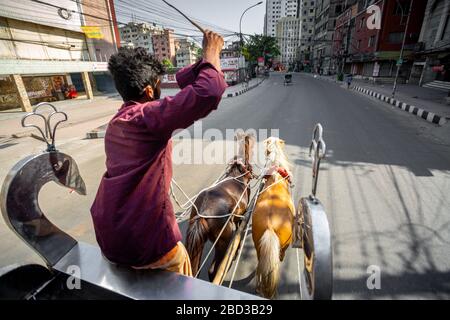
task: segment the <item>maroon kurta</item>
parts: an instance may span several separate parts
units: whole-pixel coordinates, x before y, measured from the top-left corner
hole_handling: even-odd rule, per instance
[[[107,129],[105,138],[106,164],[107,170],[102,179],[91,210],[97,241],[105,257],[113,262],[134,266],[143,266],[156,261],[170,251],[182,237],[175,218],[169,195],[169,188],[172,176],[172,163],[171,159],[172,147],[171,135],[177,129],[187,128],[197,120],[204,117],[217,108],[226,86],[222,73],[217,71],[209,62],[201,61],[178,72],[177,81],[182,90],[176,96],[146,103],[128,102],[124,104],[110,122]]]

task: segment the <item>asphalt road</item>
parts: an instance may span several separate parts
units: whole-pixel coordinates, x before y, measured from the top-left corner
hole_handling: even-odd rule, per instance
[[[334,260],[334,299],[354,299],[377,298],[385,299],[436,298],[450,298],[450,143],[448,127],[440,128],[392,107],[334,84],[303,75],[294,74],[293,85],[284,87],[281,74],[273,74],[262,85],[239,97],[223,100],[218,110],[201,122],[204,130],[214,128],[224,133],[226,129],[279,129],[279,136],[286,141],[286,150],[295,167],[293,194],[296,202],[302,196],[309,195],[311,188],[311,167],[308,150],[314,124],[320,122],[324,128],[324,138],[328,146],[327,158],[322,163],[317,194],[327,211],[332,228]],[[72,138],[64,142],[59,149],[72,155],[77,161],[88,188],[88,197],[79,197],[51,184],[45,187],[40,197],[41,207],[59,226],[81,240],[95,243],[89,211],[104,165],[103,140],[85,140]],[[224,169],[223,162],[214,165],[186,164],[174,165],[174,177],[189,194],[194,194],[214,181]],[[296,249],[290,249],[282,266],[282,273],[278,299],[300,299]],[[24,245],[20,244],[13,234],[2,224],[0,230],[2,256],[0,266],[14,262],[39,261]],[[250,234],[235,278],[234,288],[254,293],[254,271],[256,267],[256,256]],[[24,137],[18,145],[8,148],[8,160],[2,159],[3,172],[19,155],[36,149],[37,142]],[[369,290],[366,283],[368,266],[379,266],[381,273],[381,289]],[[204,146],[211,142],[204,140]],[[200,276],[206,278],[206,271]],[[220,143],[220,139],[211,143]]]
[[[407,114],[331,83],[296,74],[293,86],[284,87],[281,75],[273,74],[260,88],[234,100],[232,104],[223,104],[219,111],[203,122],[203,129],[251,128],[279,129],[280,137],[286,141],[291,161],[295,164],[295,187],[293,194],[296,199],[309,194],[311,183],[310,162],[307,153],[314,125],[319,121],[324,127],[324,137],[328,147],[328,155],[322,166],[319,182],[318,195],[327,210],[332,227],[334,259],[334,298],[442,298],[450,296],[450,203],[448,195],[450,190],[450,147],[447,142],[437,139],[426,130],[440,130]],[[283,263],[282,276],[279,293],[281,299],[297,299],[299,289],[296,252],[294,248]],[[254,291],[253,274],[256,263],[253,245],[250,237],[243,255],[242,267],[239,265],[236,287],[249,292]],[[368,277],[367,268],[374,265],[381,269],[381,290],[369,290],[366,283]]]

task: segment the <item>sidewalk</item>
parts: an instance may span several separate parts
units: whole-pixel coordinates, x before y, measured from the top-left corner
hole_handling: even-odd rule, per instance
[[[96,96],[91,100],[84,98],[54,102],[51,103],[59,110],[64,111],[68,116],[68,120],[60,124],[59,128],[62,128],[94,120],[111,116],[116,113],[122,102],[118,94],[107,94],[109,95]],[[0,138],[29,136],[32,132],[36,133],[36,129],[32,128],[25,128],[21,126],[21,118],[27,113],[20,110],[21,109],[4,110],[0,112]],[[30,123],[40,123],[35,119],[30,119]]]
[[[376,85],[362,80],[354,79],[352,85],[352,89],[361,93],[368,95],[395,106],[403,110],[419,117],[429,122],[441,125],[445,124],[450,118],[450,105],[446,104],[445,100],[447,93],[441,91],[409,84],[401,84],[397,85],[396,95],[392,100],[392,84],[384,84]],[[337,83],[345,86],[345,83],[336,80],[336,76],[318,76],[315,78]]]
[[[63,111],[69,110],[74,107],[90,103],[101,101],[108,99],[115,99],[120,98],[119,93],[113,93],[103,94],[99,93],[93,96],[95,97],[91,100],[87,100],[86,95],[82,95],[77,98],[72,100],[68,100],[51,102],[51,104],[55,106],[58,110]],[[14,118],[20,118],[27,113],[23,112],[19,107],[14,109],[2,110],[0,112],[0,121],[2,121]]]

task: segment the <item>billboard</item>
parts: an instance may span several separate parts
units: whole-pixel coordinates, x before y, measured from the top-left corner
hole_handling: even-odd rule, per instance
[[[81,26],[82,31],[84,32],[87,38],[96,39],[103,39],[104,37],[100,27],[96,26]]]
[[[263,67],[264,65],[264,57],[259,57],[257,58],[258,66]]]
[[[221,59],[221,69],[224,70],[237,70],[241,68],[245,68],[245,59],[244,57],[241,57],[237,58],[225,58]]]
[[[221,69],[224,70],[235,70],[239,69],[239,58],[224,58],[222,59],[221,60]]]

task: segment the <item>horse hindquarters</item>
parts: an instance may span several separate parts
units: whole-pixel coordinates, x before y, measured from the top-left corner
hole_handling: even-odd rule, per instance
[[[280,244],[277,234],[271,229],[267,229],[259,240],[258,253],[259,259],[256,274],[257,288],[264,297],[270,299],[274,297],[275,295],[279,280],[280,266]]]
[[[186,248],[188,252],[191,262],[192,271],[194,276],[197,274],[201,259],[204,246],[207,239],[207,229],[202,222],[203,218],[197,216],[190,221],[189,226],[187,231],[186,242]]]

